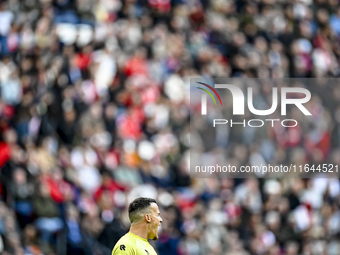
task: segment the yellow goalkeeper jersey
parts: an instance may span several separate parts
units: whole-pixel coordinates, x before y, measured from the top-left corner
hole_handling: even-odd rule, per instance
[[[147,240],[129,232],[122,237],[121,237],[114,247],[112,251],[112,255],[157,255],[157,254],[154,249],[149,243]]]

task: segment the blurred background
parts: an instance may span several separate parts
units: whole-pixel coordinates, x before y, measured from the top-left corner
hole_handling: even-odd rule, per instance
[[[339,255],[340,205],[340,184],[338,178],[292,179],[191,179],[189,173],[189,77],[236,77],[283,78],[338,77],[340,73],[339,63],[340,7],[338,0],[125,0],[0,0],[0,165],[1,169],[0,234],[0,254],[86,254],[109,254],[117,240],[128,231],[127,204],[138,196],[156,197],[161,209],[163,222],[159,240],[153,244],[160,255],[199,255],[204,254],[229,255],[298,255]],[[340,163],[340,86],[320,85],[319,94],[313,97],[313,114],[316,120],[307,133],[297,129],[278,129],[268,138],[262,152],[256,144],[256,136],[247,136],[247,145],[227,134],[228,143],[220,145],[230,147],[232,156],[245,164],[254,158],[264,160],[273,150],[278,163],[286,158],[287,151],[294,151],[292,162],[327,162]],[[196,131],[195,136],[203,139],[205,135]],[[259,97],[266,105],[267,98]],[[268,88],[259,93],[268,94]]]

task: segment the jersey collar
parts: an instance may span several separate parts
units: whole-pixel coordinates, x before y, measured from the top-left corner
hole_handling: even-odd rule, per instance
[[[142,240],[146,242],[148,242],[147,239],[141,237],[130,232],[127,233],[132,236]]]

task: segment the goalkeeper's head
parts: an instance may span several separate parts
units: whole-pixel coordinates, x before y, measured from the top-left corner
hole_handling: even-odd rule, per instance
[[[156,200],[151,198],[139,197],[129,204],[129,208],[128,210],[129,214],[129,218],[131,222],[131,229],[137,229],[145,233],[142,235],[148,237],[145,239],[149,239],[158,240],[158,228],[161,224],[162,220],[158,206]]]

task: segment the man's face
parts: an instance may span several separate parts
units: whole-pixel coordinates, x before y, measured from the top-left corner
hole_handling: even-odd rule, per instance
[[[158,238],[158,229],[161,224],[162,220],[158,206],[156,203],[152,203],[150,207],[151,207],[151,215],[150,213],[151,219],[149,231],[149,239],[157,240]]]

